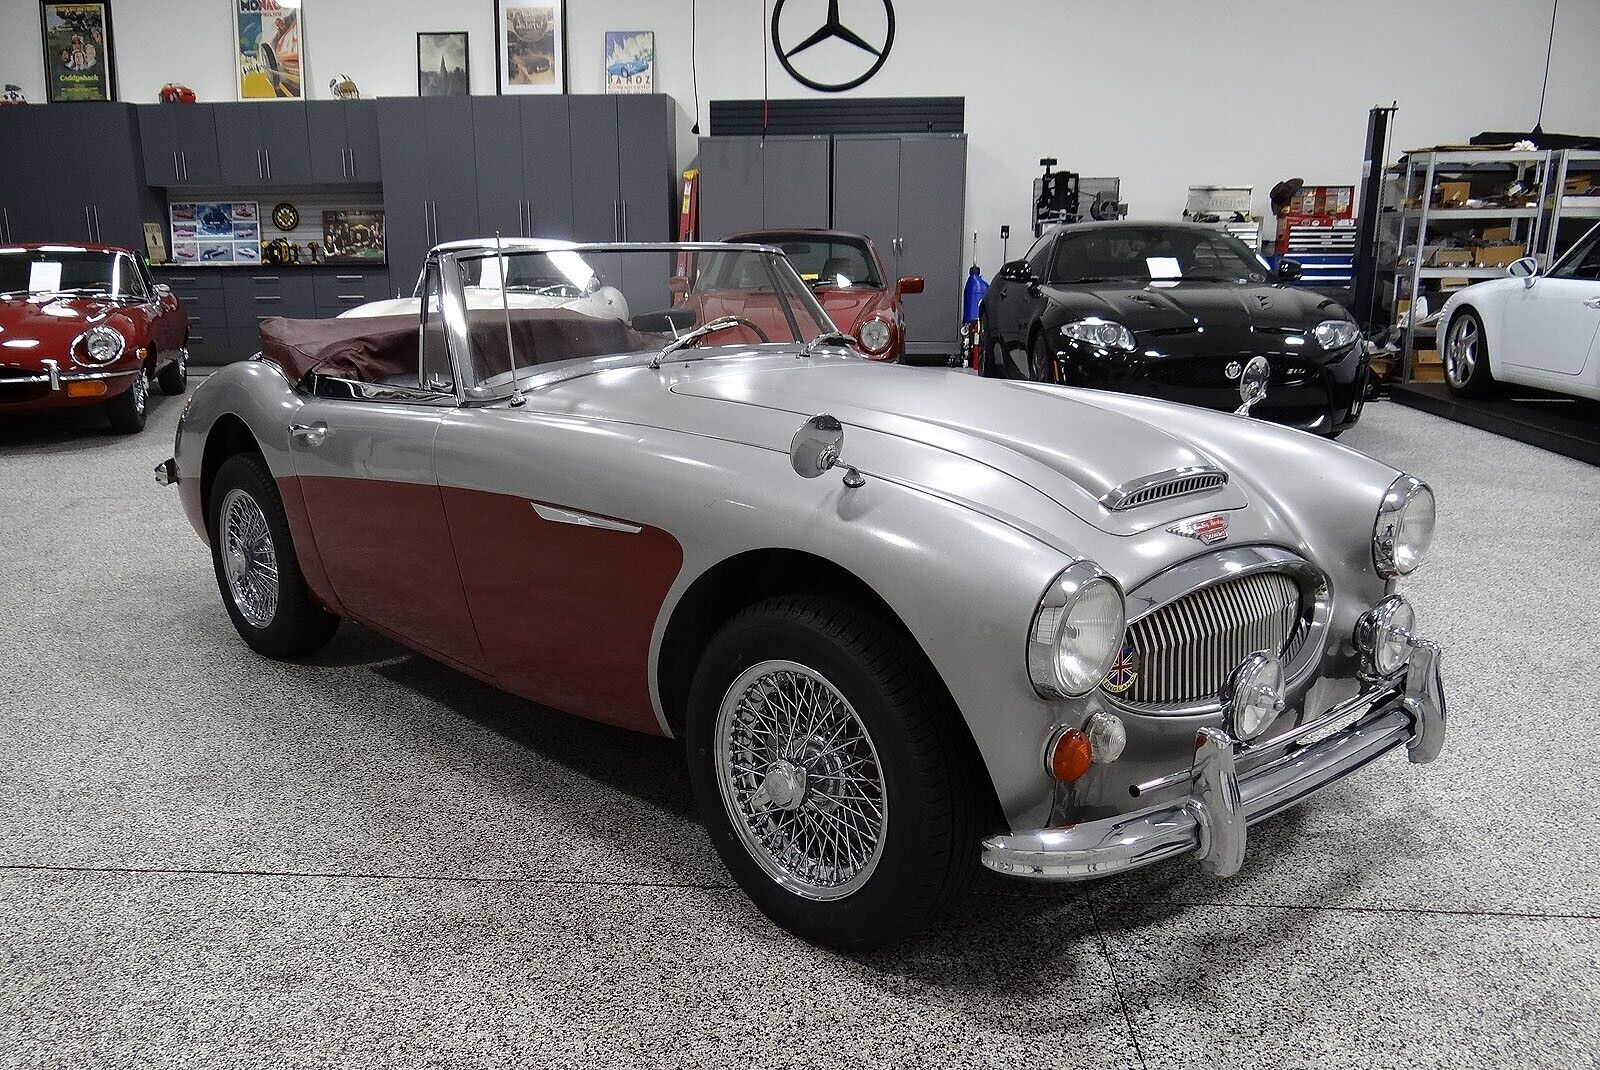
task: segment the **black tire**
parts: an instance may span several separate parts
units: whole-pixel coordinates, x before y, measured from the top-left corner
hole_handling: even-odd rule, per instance
[[[157,374],[157,383],[164,394],[170,396],[182,395],[186,391],[188,377],[187,370],[187,347],[181,347],[176,350],[175,358]]]
[[[1005,377],[1006,371],[1005,366],[1007,359],[1003,343],[999,336],[994,336],[983,346],[980,373],[983,377]]]
[[[933,923],[965,892],[977,868],[979,845],[989,808],[979,783],[979,762],[945,693],[907,637],[849,604],[823,597],[785,595],[745,608],[720,629],[705,649],[690,690],[686,735],[691,782],[709,836],[731,875],[758,908],[787,931],[816,944],[863,951],[891,943]],[[757,859],[736,829],[719,770],[718,713],[733,684],[747,671],[772,661],[792,662],[823,677],[849,705],[871,743],[873,762],[880,772],[884,822],[877,839],[882,845],[874,863],[858,872],[859,886],[836,899],[810,898],[780,884]],[[829,784],[826,754],[811,763],[792,829],[803,822],[808,805],[825,809],[832,804],[820,786],[813,802],[811,784]],[[818,732],[801,742],[812,747]]]
[[[1446,329],[1441,357],[1443,363],[1446,384],[1452,393],[1467,397],[1482,397],[1492,392],[1495,384],[1490,370],[1488,344],[1481,319],[1474,309],[1467,307],[1456,312]]]
[[[134,434],[143,430],[147,418],[149,381],[145,369],[141,368],[132,378],[130,387],[115,396],[106,404],[107,415],[112,429],[119,434]]]
[[[280,659],[302,656],[328,643],[339,625],[339,618],[318,606],[311,598],[298,563],[284,508],[272,476],[259,454],[239,454],[224,460],[213,481],[206,509],[215,575],[225,607],[235,627],[248,646],[265,656]],[[276,566],[276,604],[271,613],[256,621],[247,618],[262,614],[242,609],[232,589],[224,561],[223,511],[236,491],[255,504],[264,520]]]
[[[1045,340],[1044,331],[1037,331],[1029,344],[1029,366],[1030,378],[1035,382],[1060,383],[1060,372],[1054,357],[1050,352]]]

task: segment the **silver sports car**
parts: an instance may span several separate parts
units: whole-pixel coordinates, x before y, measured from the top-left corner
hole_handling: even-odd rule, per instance
[[[1440,752],[1446,720],[1437,646],[1421,637],[1396,580],[1422,563],[1433,531],[1434,499],[1425,483],[1344,447],[1244,417],[1137,397],[874,364],[854,355],[779,251],[752,245],[563,245],[521,240],[448,244],[432,251],[422,275],[419,316],[265,323],[260,356],[215,372],[193,395],[158,480],[175,484],[194,528],[210,545],[223,604],[246,644],[272,658],[308,654],[348,618],[511,693],[582,716],[683,739],[704,824],[734,879],[775,922],[812,941],[857,948],[890,942],[937,919],[981,864],[1020,878],[1078,881],[1186,854],[1218,876],[1240,868],[1249,828],[1394,749],[1424,763]],[[516,293],[591,292],[607,285],[625,294],[628,318],[518,303]],[[506,291],[500,307],[463,295],[490,282]]]

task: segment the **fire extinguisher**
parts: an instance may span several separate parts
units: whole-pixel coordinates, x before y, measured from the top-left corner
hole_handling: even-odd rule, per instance
[[[982,276],[976,260],[976,249],[977,233],[974,237],[974,256],[963,291],[963,306],[961,336],[963,356],[969,368],[974,371],[981,371],[980,306],[990,286]]]

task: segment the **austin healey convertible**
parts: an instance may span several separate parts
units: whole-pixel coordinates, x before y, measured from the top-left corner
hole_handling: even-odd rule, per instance
[[[1423,763],[1439,754],[1446,726],[1438,646],[1422,637],[1397,580],[1421,564],[1433,533],[1434,496],[1421,480],[1311,435],[1234,415],[1136,397],[878,364],[858,357],[778,250],[754,245],[567,245],[524,240],[447,244],[426,258],[417,316],[265,323],[260,356],[216,371],[194,394],[157,480],[175,485],[193,527],[209,544],[223,604],[246,645],[275,659],[310,654],[347,618],[456,669],[550,708],[682,740],[703,823],[734,880],[777,923],[808,940],[855,949],[883,944],[932,923],[982,866],[1023,879],[1081,881],[1185,856],[1219,877],[1241,868],[1249,828],[1396,749]],[[609,316],[517,303],[516,294],[592,292],[607,285],[623,295]],[[499,310],[462,296],[488,278],[507,291]]]

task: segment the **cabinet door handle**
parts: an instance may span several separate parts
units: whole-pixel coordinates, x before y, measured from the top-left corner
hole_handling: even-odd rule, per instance
[[[349,177],[349,168],[347,156],[349,150],[342,147],[340,151],[341,157],[341,165],[342,175],[347,178]]]
[[[94,230],[96,243],[103,241],[103,236],[98,215],[98,204],[91,206],[94,223]]]
[[[359,275],[336,275],[335,277],[337,281],[359,281],[365,276]]]
[[[182,167],[182,177],[185,182],[189,181],[189,176],[187,166],[187,158],[186,151],[181,151],[180,156]]]
[[[179,161],[179,154],[175,149],[172,154],[172,159],[174,167],[174,181],[181,180],[181,171]]]
[[[0,234],[4,235],[6,241],[11,241],[8,211],[5,207],[0,207],[0,226]]]
[[[281,302],[282,298],[280,295],[257,295],[252,299],[258,303],[274,303]]]
[[[628,203],[624,198],[621,203],[622,234],[621,241],[629,241],[628,210]]]
[[[86,230],[86,240],[94,241],[92,223],[90,219],[90,209],[86,204],[84,207]]]
[[[354,152],[353,148],[347,149],[349,161],[349,177],[353,179],[357,177],[357,173]]]
[[[272,172],[270,158],[270,149],[263,149],[263,156],[265,161],[266,171],[266,178],[270,180],[272,177]]]

